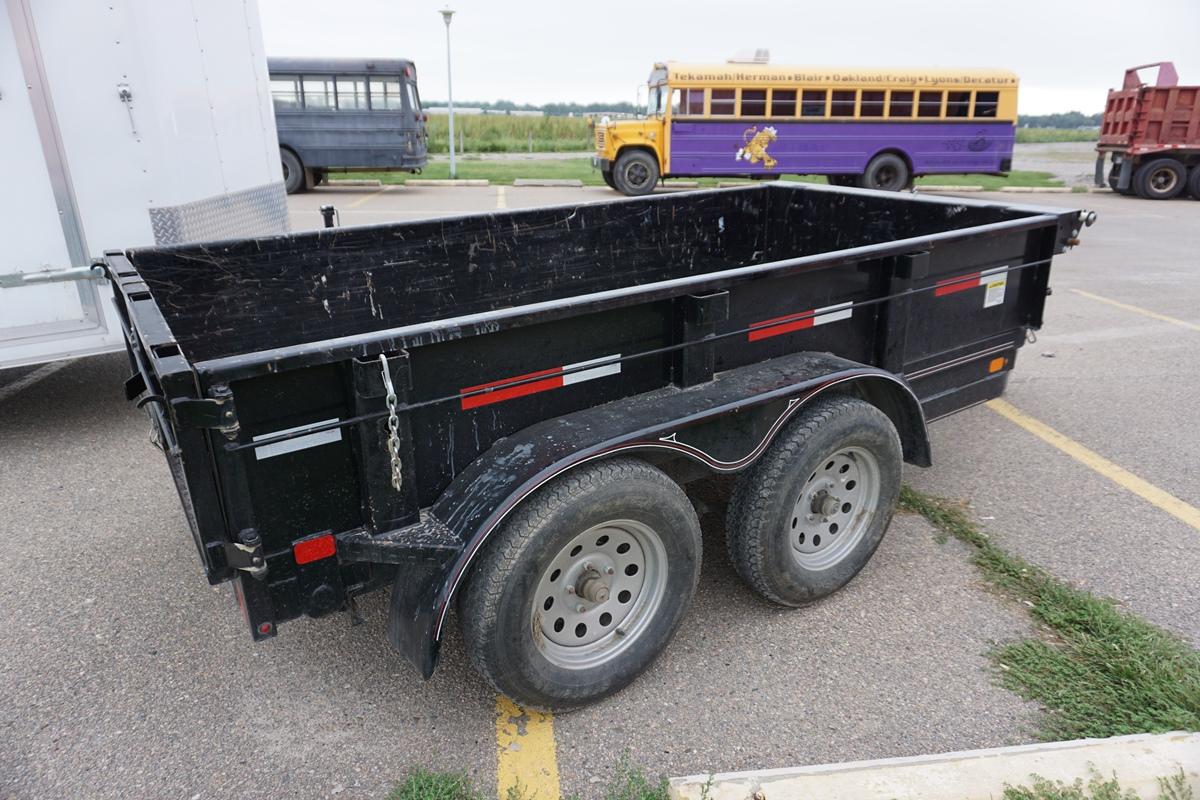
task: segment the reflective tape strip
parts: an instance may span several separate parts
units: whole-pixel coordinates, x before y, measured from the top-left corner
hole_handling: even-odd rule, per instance
[[[753,323],[749,326],[748,341],[756,341],[832,322],[851,318],[853,313],[852,301],[806,311]]]
[[[340,427],[329,430],[321,431],[266,445],[255,448],[255,455],[257,460],[261,460],[338,441],[343,437]],[[268,438],[304,430],[317,425],[330,424],[340,422],[339,418],[332,418],[259,435],[252,437],[252,441],[257,441]]]
[[[466,410],[604,377],[621,373],[620,354],[612,354],[597,358],[518,376],[460,389],[462,410]]]

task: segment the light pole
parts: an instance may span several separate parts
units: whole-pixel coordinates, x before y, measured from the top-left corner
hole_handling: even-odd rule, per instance
[[[450,160],[449,175],[451,179],[456,179],[456,166],[453,105],[452,94],[450,39],[450,26],[452,17],[455,12],[448,7],[440,10],[446,26],[447,56],[448,105],[449,127],[449,148]]]

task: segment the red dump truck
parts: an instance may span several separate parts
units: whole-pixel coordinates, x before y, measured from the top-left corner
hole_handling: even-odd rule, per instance
[[[1103,185],[1105,180],[1105,160],[1112,156],[1106,182],[1113,190],[1122,194],[1162,200],[1174,198],[1187,191],[1196,199],[1200,199],[1200,85],[1180,86],[1174,65],[1170,62],[1157,62],[1126,69],[1122,88],[1108,91],[1097,150],[1096,185]],[[1142,71],[1158,70],[1154,84],[1142,80]]]

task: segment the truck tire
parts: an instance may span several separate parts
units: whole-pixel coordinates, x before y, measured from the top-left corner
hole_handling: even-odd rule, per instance
[[[280,154],[286,194],[292,194],[304,191],[305,187],[305,174],[303,166],[297,156],[290,150],[281,147]]]
[[[1194,164],[1190,169],[1188,184],[1188,189],[1189,193],[1193,199],[1200,200],[1200,164]]]
[[[696,512],[679,486],[661,471],[637,459],[614,459],[579,467],[539,490],[504,523],[473,572],[460,607],[464,640],[475,667],[499,692],[528,707],[563,711],[609,696],[634,680],[666,646],[679,624],[695,590],[701,563],[701,536]]]
[[[657,184],[659,177],[659,169],[656,159],[649,153],[643,150],[627,150],[618,157],[612,172],[615,189],[628,196],[639,196],[651,193]]]
[[[1132,181],[1130,186],[1124,190],[1119,189],[1120,170],[1120,166],[1113,166],[1110,170],[1108,178],[1108,185],[1113,192],[1126,196],[1131,196],[1136,194],[1133,188]]]
[[[911,184],[911,177],[907,163],[898,155],[891,153],[882,153],[871,159],[859,180],[859,187],[887,191],[898,191],[908,188]]]
[[[1186,182],[1186,170],[1183,164],[1173,158],[1159,158],[1148,162],[1139,167],[1133,176],[1132,184],[1139,197],[1146,199],[1161,200],[1171,199],[1177,196],[1184,190]]]
[[[888,416],[864,400],[845,396],[818,398],[798,414],[754,466],[737,480],[728,512],[727,541],[732,562],[741,578],[762,597],[780,605],[796,607],[811,603],[844,586],[864,567],[878,546],[892,518],[900,491],[902,454],[898,435]]]

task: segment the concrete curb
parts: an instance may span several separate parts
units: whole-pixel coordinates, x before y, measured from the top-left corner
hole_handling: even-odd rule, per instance
[[[513,186],[529,187],[583,187],[583,182],[579,179],[550,179],[528,178],[515,178],[512,183]]]
[[[915,188],[918,193],[923,191],[942,192],[980,192],[984,191],[984,187],[980,185],[965,185],[961,186],[947,185],[918,185]]]
[[[1200,734],[1179,732],[1155,735],[1147,734],[967,751],[935,755],[714,775],[700,775],[670,779],[669,796],[675,800],[839,800],[846,798],[861,800],[992,800],[1002,795],[1005,785],[1028,785],[1034,774],[1048,780],[1069,783],[1081,777],[1086,783],[1094,770],[1106,777],[1116,776],[1123,790],[1133,789],[1143,798],[1159,797],[1158,778],[1184,773],[1186,782],[1195,791],[1200,790]]]
[[[1072,193],[1071,187],[1028,187],[1014,186],[1012,187],[1001,187],[998,191],[1012,193]]]
[[[341,179],[339,180],[327,180],[325,185],[332,186],[345,186],[349,187],[364,186],[378,187],[383,183],[378,179]]]
[[[441,187],[471,187],[488,186],[490,182],[486,179],[458,179],[454,180],[446,179],[409,179],[405,181],[405,185],[412,186]]]

